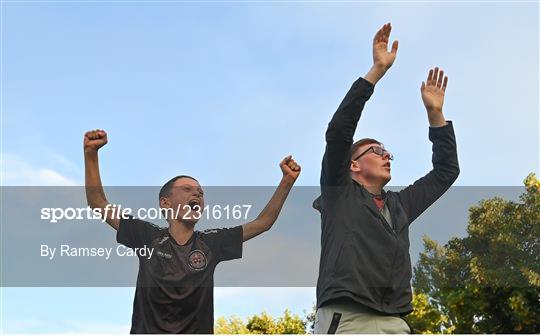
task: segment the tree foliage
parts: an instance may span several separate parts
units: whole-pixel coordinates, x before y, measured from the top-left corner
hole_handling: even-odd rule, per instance
[[[221,317],[216,320],[214,331],[217,334],[305,334],[308,321],[303,319],[297,315],[293,314],[288,310],[285,310],[284,314],[276,319],[265,312],[260,314],[251,316],[245,324],[240,318],[233,316],[226,320],[225,318]]]
[[[444,329],[444,333],[451,333],[453,329],[445,329],[447,326],[448,319],[429,298],[425,293],[414,293],[413,298],[413,302],[414,312],[404,317],[413,328],[415,333],[428,334],[441,333]]]
[[[482,201],[469,209],[468,235],[464,238],[453,238],[443,246],[424,236],[424,250],[414,270],[413,285],[417,294],[417,300],[428,300],[424,305],[430,309],[435,306],[446,319],[434,318],[435,324],[413,319],[418,317],[414,315],[411,321],[419,331],[435,327],[437,332],[448,331],[459,333],[540,333],[540,181],[531,173],[525,180],[526,192],[521,195],[518,203],[497,198]]]
[[[215,322],[214,333],[219,334],[248,334],[250,333],[242,319],[234,315],[226,319],[223,317],[218,318]]]

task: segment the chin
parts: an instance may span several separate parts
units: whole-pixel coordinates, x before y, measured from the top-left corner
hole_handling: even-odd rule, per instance
[[[198,222],[200,220],[196,219],[190,219],[185,221],[186,224],[195,226]]]

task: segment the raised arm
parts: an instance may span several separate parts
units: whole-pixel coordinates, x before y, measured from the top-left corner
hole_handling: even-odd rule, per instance
[[[276,220],[293,185],[300,174],[301,168],[289,154],[280,164],[283,175],[280,183],[269,202],[256,219],[243,225],[243,241],[246,241],[270,229]]]
[[[107,214],[106,222],[117,231],[119,227],[119,221],[118,216],[112,216],[112,211],[104,211],[108,204],[101,181],[99,169],[98,150],[107,143],[107,135],[105,131],[101,130],[94,130],[85,133],[83,142],[85,166],[85,183],[87,202],[92,209],[100,209],[102,215]]]
[[[428,77],[426,82],[422,82],[421,89],[422,99],[428,115],[429,125],[429,139],[433,143],[432,150],[432,160],[433,168],[429,173],[398,193],[401,202],[404,206],[409,218],[409,222],[413,221],[442,195],[454,182],[457,178],[460,172],[458,163],[456,142],[452,122],[446,120],[443,114],[443,108],[445,93],[448,81],[447,76],[443,76],[445,72],[436,67],[429,71]]]
[[[388,50],[388,44],[390,33],[392,28],[390,23],[383,26],[374,36],[372,49],[373,55],[373,64],[371,68],[364,78],[360,78],[354,83],[338,108],[328,126],[326,134],[326,149],[323,159],[321,175],[321,186],[340,186],[350,182],[350,149],[353,142],[353,137],[364,106],[367,101],[373,93],[374,86],[384,75],[392,65],[397,55],[398,41],[394,41],[390,53]]]

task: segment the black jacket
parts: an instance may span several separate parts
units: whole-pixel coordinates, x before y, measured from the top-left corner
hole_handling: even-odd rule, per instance
[[[326,150],[322,161],[321,186],[322,195],[314,203],[314,207],[321,212],[322,226],[320,270],[317,286],[317,308],[333,300],[352,300],[382,313],[406,315],[412,311],[412,295],[410,283],[412,274],[409,252],[409,225],[447,190],[457,178],[459,171],[454,133],[451,120],[445,126],[429,129],[429,139],[433,143],[432,170],[426,175],[399,192],[382,191],[391,216],[393,229],[386,221],[376,206],[371,194],[362,186],[350,177],[350,151],[357,124],[364,106],[373,92],[374,85],[360,77],[352,86],[330,122],[326,134]]]

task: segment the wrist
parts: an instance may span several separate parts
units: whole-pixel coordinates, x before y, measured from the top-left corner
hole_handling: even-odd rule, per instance
[[[389,68],[390,67],[383,66],[385,65],[374,63],[376,64],[373,64],[369,72],[374,74],[379,79],[383,77]]]
[[[439,113],[434,115],[429,114],[428,117],[430,127],[441,127],[446,125],[447,124],[446,120],[442,114],[443,113]]]
[[[389,66],[387,66],[380,63],[374,63],[371,69],[376,72],[381,74],[381,76],[385,74],[387,70],[391,67]]]
[[[374,85],[382,78],[387,70],[385,67],[379,64],[374,64],[365,76],[364,79],[365,79]]]
[[[283,175],[281,182],[282,185],[290,187],[295,183],[296,179],[293,177],[289,175]]]
[[[85,157],[97,157],[98,151],[98,150],[91,148],[84,148],[84,153]]]
[[[442,115],[443,111],[442,112],[442,107],[426,107],[427,112],[431,114],[438,114]]]

